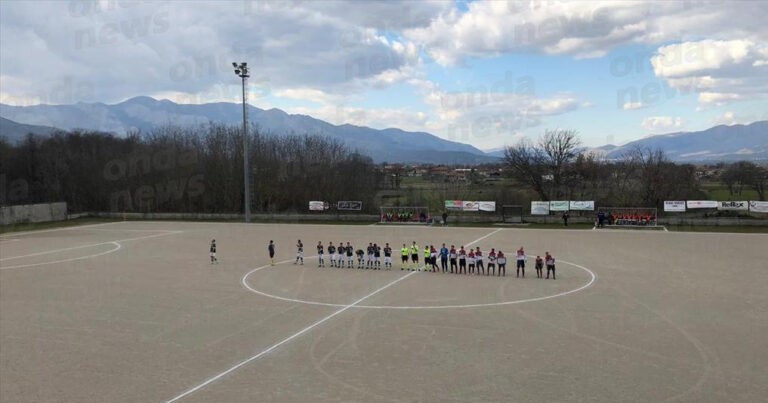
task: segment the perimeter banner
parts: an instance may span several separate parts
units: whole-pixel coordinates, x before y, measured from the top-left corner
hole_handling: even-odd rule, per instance
[[[550,211],[568,211],[569,209],[569,201],[549,201],[550,205],[549,207]]]
[[[717,208],[718,206],[718,202],[716,201],[704,200],[688,200],[686,204],[688,209],[711,208]]]
[[[491,212],[495,212],[496,210],[496,206],[495,201],[479,201],[481,202],[477,202],[479,206],[479,210],[482,211]]]
[[[686,202],[684,201],[665,201],[664,204],[664,211],[667,212],[685,212],[686,210]]]
[[[341,210],[358,211],[362,210],[362,201],[338,201],[337,204],[337,210]]]
[[[479,203],[475,201],[463,201],[463,211],[479,211]]]
[[[446,210],[463,210],[463,202],[460,200],[445,200],[445,204],[444,205]]]
[[[570,210],[579,211],[577,210],[586,211],[593,211],[594,209],[594,201],[570,201]]]
[[[325,203],[322,201],[310,201],[309,204],[309,210],[312,211],[323,211]]]
[[[550,209],[550,202],[535,201],[531,201],[531,214],[534,215],[549,215]]]
[[[746,201],[719,201],[718,204],[717,209],[723,211],[747,211],[749,208],[749,203]]]
[[[749,204],[749,210],[752,212],[764,213],[768,213],[768,201],[750,201]]]

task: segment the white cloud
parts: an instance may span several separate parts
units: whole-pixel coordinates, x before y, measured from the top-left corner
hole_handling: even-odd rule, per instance
[[[623,105],[623,110],[632,110],[643,109],[647,107],[646,105],[645,105],[641,102],[628,102]]]
[[[425,45],[428,52],[438,63],[447,65],[460,63],[467,56],[494,56],[505,52],[524,51],[535,51],[548,54],[570,54],[578,58],[601,57],[618,46],[629,43],[656,44],[704,37],[753,39],[768,36],[766,25],[766,7],[764,2],[740,2],[736,7],[721,2],[657,1],[633,1],[615,0],[598,2],[590,1],[493,1],[468,3],[466,12],[455,9],[444,12],[427,27],[417,27],[406,31],[406,35],[414,41]]]
[[[735,116],[734,112],[730,111],[726,111],[723,115],[718,116],[712,119],[711,122],[713,126],[718,125],[733,125],[739,122],[738,121]]]
[[[663,133],[675,130],[679,130],[685,126],[683,119],[679,117],[661,116],[656,116],[654,117],[646,117],[642,122],[642,126],[647,132],[654,133]]]
[[[286,108],[286,112],[294,114],[302,114],[311,116],[337,125],[348,124],[360,126],[366,126],[379,129],[392,128],[398,128],[410,131],[422,131],[428,122],[429,115],[423,112],[404,109],[386,108],[363,108],[340,105],[338,106],[323,106],[314,108],[302,107],[294,107]]]
[[[591,103],[581,100],[572,93],[559,93],[544,97],[536,97],[534,83],[525,77],[516,80],[508,77],[488,88],[453,92],[442,90],[437,83],[423,79],[413,79],[408,82],[419,89],[424,103],[431,107],[431,113],[436,116],[425,124],[427,129],[450,140],[470,143],[477,146],[494,147],[508,143],[516,138],[522,130],[540,126],[547,117],[561,115],[582,108],[590,107]],[[507,91],[501,93],[502,88]]]
[[[318,89],[308,88],[288,88],[274,91],[273,94],[278,97],[305,101],[309,101],[321,104],[329,104],[333,105],[342,103],[350,100],[350,97],[342,95],[329,93]]]
[[[651,59],[655,75],[666,80],[670,87],[682,91],[697,91],[699,103],[705,105],[722,105],[727,103],[765,96],[768,92],[768,67],[759,64],[768,52],[768,44],[749,40],[738,40],[724,41],[707,39],[693,42],[686,42],[660,47]]]
[[[90,1],[0,2],[0,44],[3,54],[0,63],[2,85],[0,95],[4,100],[37,99],[47,103],[67,103],[95,101],[111,102],[137,95],[172,92],[194,94],[206,91],[214,85],[238,84],[230,63],[234,61],[249,61],[252,80],[272,89],[315,88],[327,93],[346,94],[360,92],[369,85],[385,86],[402,80],[419,60],[418,47],[408,41],[386,37],[381,32],[426,24],[433,15],[447,6],[441,2],[362,2],[264,1],[197,2],[193,5],[175,2],[94,2]],[[71,88],[51,89],[65,86],[89,88],[79,93]],[[47,67],[30,72],[31,64]]]

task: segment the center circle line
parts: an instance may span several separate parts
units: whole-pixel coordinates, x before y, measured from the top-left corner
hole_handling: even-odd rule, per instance
[[[541,301],[561,297],[579,292],[593,285],[597,279],[597,275],[590,269],[581,265],[563,260],[559,260],[559,262],[576,267],[587,272],[590,276],[590,280],[578,288],[551,295],[508,301],[489,303],[454,305],[403,306],[375,305],[356,305],[351,308],[372,309],[413,310],[440,309],[461,309],[491,307],[518,304]],[[254,293],[270,298],[285,301],[311,305],[335,307],[344,307],[348,305],[343,304],[329,303],[278,296],[261,291],[251,287],[247,280],[250,275],[257,271],[275,266],[267,265],[252,270],[248,272],[242,277],[241,282],[245,288]],[[294,261],[292,260],[285,260],[287,261],[277,262],[278,265]]]

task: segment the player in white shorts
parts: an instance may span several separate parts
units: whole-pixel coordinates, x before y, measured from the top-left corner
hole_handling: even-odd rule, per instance
[[[318,262],[318,267],[324,267],[324,248],[321,241],[319,241],[317,246]]]
[[[300,262],[302,266],[303,264],[303,244],[300,239],[297,242],[297,252],[296,259],[294,263],[295,264],[299,263]]]

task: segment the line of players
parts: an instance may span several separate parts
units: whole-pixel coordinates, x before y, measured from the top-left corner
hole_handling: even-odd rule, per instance
[[[410,247],[403,244],[401,251],[402,270],[417,271],[426,271],[459,274],[468,274],[506,276],[506,270],[507,258],[501,250],[497,251],[492,248],[488,254],[487,268],[484,263],[484,257],[480,247],[465,249],[463,245],[457,250],[453,244],[449,249],[444,243],[439,250],[432,245],[425,246],[423,250],[424,264],[419,266],[419,257],[420,249],[415,240]],[[392,249],[387,242],[383,248],[375,243],[369,243],[365,251],[361,249],[355,250],[349,241],[345,245],[341,241],[337,247],[331,241],[327,247],[330,267],[345,268],[354,268],[355,257],[357,261],[357,269],[367,269],[380,270],[382,266],[382,253],[384,260],[384,270],[392,270]],[[544,278],[543,268],[546,264],[546,279],[556,279],[555,266],[555,258],[547,251],[544,257],[537,256],[535,260],[535,267],[537,278]],[[522,247],[516,251],[516,277],[525,277],[525,265],[528,257]],[[325,255],[326,249],[320,240],[317,245],[318,267],[325,267]],[[303,245],[300,239],[297,243],[297,256],[294,264],[303,264]],[[440,266],[436,263],[439,257]]]
[[[387,242],[383,248],[375,243],[369,243],[365,251],[362,249],[355,249],[348,241],[345,246],[342,241],[336,246],[330,241],[327,248],[330,267],[345,268],[353,268],[356,257],[358,269],[367,269],[382,270],[382,254],[383,256],[383,268],[386,270],[392,270],[392,249]],[[318,242],[317,248],[318,262],[318,267],[326,267],[325,254],[325,249],[321,242]],[[303,264],[303,243],[299,240],[297,244],[297,257],[294,264]]]

